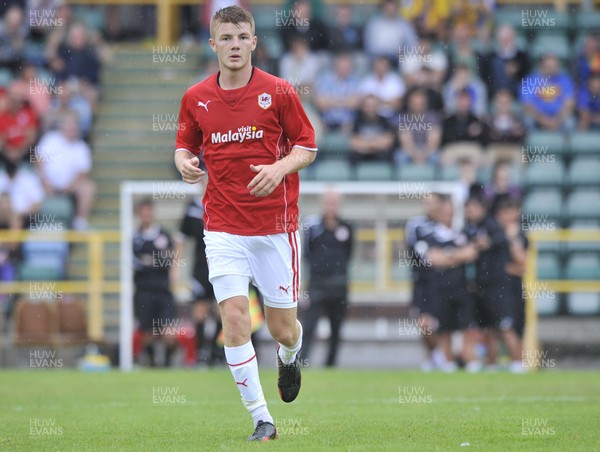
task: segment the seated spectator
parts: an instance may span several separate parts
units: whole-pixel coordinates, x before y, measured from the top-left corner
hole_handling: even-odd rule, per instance
[[[282,10],[286,13],[280,18],[278,28],[281,28],[281,35],[285,50],[292,51],[292,42],[298,38],[304,40],[309,46],[312,51],[322,51],[327,50],[329,43],[328,31],[326,26],[321,20],[314,16],[311,2],[307,0],[300,0],[294,4],[293,10]]]
[[[44,121],[44,132],[53,129],[57,129],[62,115],[70,111],[74,111],[78,114],[82,136],[85,140],[90,134],[93,118],[92,107],[85,97],[79,91],[79,84],[75,80],[66,82],[60,82],[56,88],[56,95],[52,100],[50,108],[46,115],[43,117]]]
[[[351,5],[341,4],[336,6],[336,21],[329,31],[329,37],[330,41],[328,49],[335,54],[342,52],[348,52],[361,51],[363,46],[363,42],[362,38],[363,30],[352,22],[352,9]]]
[[[441,86],[446,76],[448,65],[448,59],[446,54],[441,48],[435,47],[433,39],[429,36],[422,36],[419,40],[418,48],[413,49],[406,54],[399,57],[402,74],[408,86],[414,86],[419,83],[419,79],[427,73],[427,76],[432,77],[435,86]]]
[[[512,26],[506,24],[498,27],[496,34],[496,44],[495,49],[484,58],[481,69],[481,77],[486,83],[491,94],[495,94],[499,89],[508,89],[512,92],[514,96],[518,95],[521,85],[521,80],[530,72],[529,58],[527,52],[518,48],[515,31]]]
[[[438,78],[435,72],[426,66],[423,66],[418,75],[412,78],[412,83],[414,83],[405,94],[406,98],[410,97],[415,90],[423,90],[426,94],[429,108],[436,111],[444,111],[444,101],[441,92],[441,82]]]
[[[498,200],[506,197],[520,201],[522,196],[522,191],[520,187],[512,181],[512,172],[511,161],[497,161],[494,165],[492,171],[492,178],[491,183],[484,186],[484,195],[486,202],[490,207],[490,214],[494,215]]]
[[[14,83],[9,86],[8,93],[0,93],[2,107],[0,109],[0,133],[3,137],[4,144],[3,155],[10,155],[14,154],[21,156],[26,160],[29,160],[29,151],[37,140],[38,130],[38,120],[37,116],[27,101],[28,92],[29,88],[20,83]]]
[[[447,0],[436,0],[426,1],[423,0],[419,1],[402,2],[401,11],[403,17],[407,20],[413,23],[416,28],[417,32],[420,36],[427,35],[434,35],[439,39],[445,41],[447,26],[447,22],[450,12],[449,5]]]
[[[38,117],[42,117],[47,111],[50,105],[52,97],[52,93],[56,91],[56,86],[52,86],[57,81],[51,77],[40,77],[38,74],[38,68],[30,64],[23,64],[18,80],[13,81],[14,86],[19,86],[21,90],[27,92],[27,102],[32,108],[35,113]]]
[[[587,85],[582,87],[579,94],[578,102],[579,124],[579,130],[586,130],[591,129],[600,130],[600,74],[595,74],[589,78]]]
[[[417,42],[416,34],[412,24],[399,16],[398,3],[396,0],[383,0],[381,4],[381,14],[374,15],[367,20],[364,33],[364,47],[367,54],[371,59],[380,56],[387,57],[393,61],[397,61],[400,48],[410,48],[416,46]]]
[[[348,54],[343,53],[336,56],[332,70],[326,72],[319,77],[315,86],[315,94],[314,103],[322,118],[324,127],[330,130],[334,130],[341,129],[345,131],[349,131],[354,121],[355,111],[358,107],[359,103],[358,88],[359,84],[359,80],[357,76],[354,72],[352,57]]]
[[[32,216],[38,212],[45,197],[44,190],[40,178],[33,168],[27,163],[23,161],[23,156],[15,153],[4,156],[4,165],[0,167],[0,197],[5,196],[6,205],[4,206],[7,210],[3,209],[3,213],[8,220],[8,226],[12,229],[24,229],[29,227]]]
[[[24,56],[25,43],[28,33],[28,28],[24,19],[24,12],[16,3],[7,10],[0,24],[0,68],[9,69],[14,77],[17,75],[19,68]]]
[[[547,130],[558,130],[569,131],[573,129],[575,124],[573,113],[575,105],[575,94],[574,85],[570,75],[561,70],[560,63],[557,57],[553,55],[547,55],[541,58],[539,69],[531,74],[523,80],[521,95],[521,100],[526,115],[525,120],[528,128],[539,128]]]
[[[291,83],[298,92],[299,95],[310,92],[318,74],[320,66],[320,59],[311,51],[307,42],[304,39],[296,37],[291,44],[291,51],[284,54],[280,61],[280,67],[279,76]]]
[[[456,94],[457,98],[456,105],[456,113],[446,118],[443,123],[443,130],[442,141],[443,147],[441,155],[443,165],[451,164],[462,158],[470,158],[478,167],[480,163],[481,153],[481,147],[487,145],[488,133],[487,125],[473,114],[471,96],[469,90],[461,90]]]
[[[600,75],[600,37],[596,34],[590,34],[585,37],[581,51],[578,54],[575,61],[575,75],[580,86],[586,85],[588,80],[593,75]]]
[[[468,65],[460,64],[454,67],[453,74],[444,87],[443,94],[446,113],[451,114],[456,111],[456,94],[460,91],[465,90],[469,92],[472,103],[472,109],[475,115],[479,117],[484,117],[487,113],[487,91],[483,82],[469,70]]]
[[[483,0],[456,0],[451,2],[452,6],[451,16],[452,22],[455,28],[464,27],[468,30],[471,36],[476,36],[484,42],[488,40],[493,23],[492,8],[495,1]]]
[[[470,72],[475,75],[479,76],[479,65],[480,55],[476,52],[471,43],[472,35],[472,29],[466,24],[462,23],[454,27],[448,50],[449,50],[450,70],[453,71],[456,66],[460,65],[467,66]]]
[[[76,216],[73,227],[79,230],[87,229],[89,217],[92,207],[95,191],[95,185],[89,175],[92,163],[91,152],[87,144],[80,137],[79,120],[76,112],[71,112],[62,116],[59,130],[47,132],[41,139],[37,147],[36,160],[40,168],[43,184],[48,195],[61,194],[71,194],[75,196],[76,202]]]
[[[494,97],[493,112],[488,119],[489,131],[488,164],[492,165],[496,160],[503,159],[511,159],[515,164],[519,164],[522,160],[521,149],[525,136],[526,131],[524,123],[521,117],[515,110],[513,106],[514,99],[510,90],[506,89],[500,89]]]
[[[415,90],[407,100],[407,108],[404,113],[400,114],[399,132],[400,150],[398,158],[400,164],[412,163],[419,164],[437,164],[439,156],[439,149],[441,142],[441,121],[437,113],[428,108],[426,93],[422,90]]]
[[[93,107],[95,106],[99,95],[97,87],[99,83],[100,69],[101,69],[100,60],[95,47],[92,46],[87,30],[83,24],[77,23],[70,28],[68,34],[67,43],[59,46],[56,53],[49,58],[49,64],[59,81],[75,79],[80,85],[80,90]]]
[[[350,144],[349,160],[353,164],[362,161],[391,161],[392,157],[392,149],[394,138],[394,132],[393,128],[387,119],[378,114],[379,108],[379,100],[374,96],[367,96],[363,101],[363,103],[354,123]]]
[[[372,73],[367,75],[361,82],[359,87],[359,91],[362,96],[376,96],[380,102],[380,107],[379,114],[385,117],[389,120],[393,120],[396,113],[401,109],[402,99],[406,89],[404,83],[401,78],[392,68],[389,60],[385,57],[377,57],[375,60]]]

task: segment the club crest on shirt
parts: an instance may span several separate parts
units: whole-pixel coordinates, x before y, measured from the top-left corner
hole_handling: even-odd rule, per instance
[[[270,94],[266,93],[261,93],[263,94],[258,95],[258,104],[261,108],[266,109],[270,107],[272,103],[272,98]]]

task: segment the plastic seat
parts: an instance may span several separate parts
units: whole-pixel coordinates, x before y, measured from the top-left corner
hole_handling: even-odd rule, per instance
[[[570,143],[570,147],[571,151],[574,155],[587,154],[591,154],[600,155],[600,132],[579,132],[579,131],[571,137]]]
[[[557,253],[549,253],[545,252],[538,255],[537,264],[537,278],[541,280],[551,280],[560,279],[560,262],[559,257]]]
[[[385,162],[365,162],[363,163],[359,163],[356,168],[356,179],[360,181],[388,181],[393,179],[393,164]]]
[[[579,315],[594,315],[600,313],[600,294],[593,292],[576,292],[567,294],[567,308],[570,314]]]
[[[598,31],[598,24],[600,24],[600,11],[579,11],[575,17],[575,29],[579,31]]]
[[[600,191],[574,191],[569,197],[566,204],[565,215],[570,219],[600,219]]]
[[[523,157],[524,163],[551,163],[556,161],[556,155],[561,155],[567,153],[568,149],[566,142],[565,136],[559,132],[532,130],[528,134],[525,144]]]
[[[528,222],[535,222],[536,218],[545,221],[560,219],[562,211],[562,199],[560,191],[555,189],[548,189],[546,190],[534,190],[526,195],[523,205],[523,211],[527,216]]]
[[[332,155],[338,157],[343,157],[348,153],[350,145],[350,139],[347,133],[340,132],[329,132],[322,135],[318,142],[319,153],[329,156]]]
[[[583,242],[577,241],[570,241],[565,243],[566,252],[587,251],[600,252],[600,241],[587,241]],[[592,229],[595,230],[600,229],[600,222],[596,220],[572,220],[569,225],[569,229],[576,231],[579,230],[588,230]]]
[[[572,280],[600,280],[600,258],[597,253],[577,252],[569,255],[566,266],[565,273],[566,278]]]
[[[335,160],[326,160],[318,163],[314,170],[314,177],[316,181],[348,181],[352,179],[352,170],[349,163],[345,160],[337,159]]]
[[[552,163],[531,163],[527,168],[525,172],[524,182],[526,186],[561,186],[565,178],[565,169],[562,162],[554,162]]]
[[[457,181],[460,177],[460,168],[456,165],[452,165],[448,166],[445,166],[440,169],[439,174],[439,179],[443,181]]]
[[[571,51],[571,49],[566,35],[553,33],[551,34],[545,32],[537,35],[531,47],[531,55],[535,60],[546,54],[551,54],[562,60],[568,59]]]
[[[43,222],[47,225],[53,224],[62,226],[62,229],[69,229],[74,215],[74,208],[72,199],[67,196],[53,196],[45,199],[41,206],[39,218],[44,220]]]
[[[600,159],[588,158],[577,158],[571,162],[568,173],[568,181],[571,186],[596,185],[600,185]]]
[[[417,165],[409,164],[407,165],[402,165],[399,170],[398,175],[399,180],[404,181],[416,181],[435,180],[435,167],[428,165]]]

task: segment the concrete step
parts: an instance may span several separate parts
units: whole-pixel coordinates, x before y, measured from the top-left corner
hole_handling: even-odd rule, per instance
[[[150,71],[145,69],[111,70],[103,74],[102,78],[103,90],[110,89],[111,86],[122,84],[153,85],[162,83],[176,85],[186,84],[189,86],[197,81],[198,75],[198,71],[194,70],[175,68],[162,68],[161,70],[155,71]]]

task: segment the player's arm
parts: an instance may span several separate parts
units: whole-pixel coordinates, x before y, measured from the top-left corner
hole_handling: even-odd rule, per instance
[[[434,267],[442,267],[446,268],[464,264],[467,263],[472,262],[477,259],[478,255],[476,248],[473,244],[469,244],[462,247],[453,247],[447,248],[433,247],[429,249],[427,256]]]
[[[202,179],[202,177],[206,175],[206,172],[202,170],[198,167],[200,159],[185,149],[176,149],[174,160],[175,162],[175,166],[182,176],[183,181],[192,184],[199,183]]]
[[[284,176],[297,172],[306,167],[316,159],[316,151],[305,149],[301,147],[294,146],[289,154],[275,163],[268,165],[250,165],[251,170],[258,173],[249,184],[247,188],[251,190],[250,194],[255,196],[264,197],[270,195],[281,182]]]

